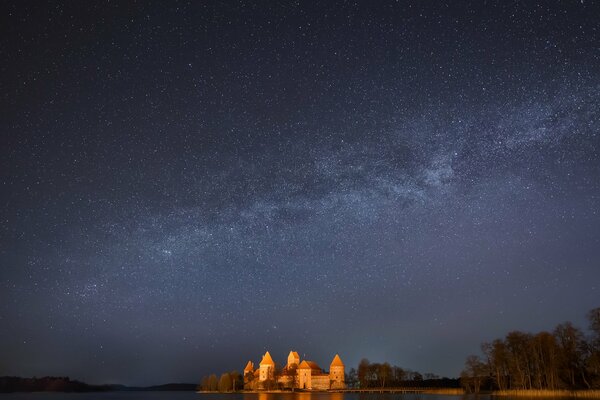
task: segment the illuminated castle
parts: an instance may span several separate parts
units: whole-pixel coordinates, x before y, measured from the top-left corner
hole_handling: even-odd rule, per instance
[[[344,372],[344,365],[340,357],[336,354],[331,363],[329,373],[325,373],[315,362],[306,360],[301,361],[298,353],[294,351],[290,351],[288,357],[286,366],[282,369],[280,373],[276,373],[276,365],[268,351],[263,356],[258,369],[254,370],[254,364],[249,360],[244,370],[244,390],[294,389],[315,390],[345,389]]]

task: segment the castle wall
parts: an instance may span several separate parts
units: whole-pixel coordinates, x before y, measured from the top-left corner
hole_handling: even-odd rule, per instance
[[[311,376],[311,387],[308,389],[315,390],[328,390],[330,387],[330,380],[329,375],[325,374],[321,375],[315,375]]]
[[[294,380],[294,376],[284,375],[283,376],[279,376],[277,380],[278,383],[281,388],[291,389],[294,385],[293,386]]]
[[[273,379],[274,375],[274,369],[272,366],[268,365],[261,365],[259,369],[260,371],[259,381],[265,381],[269,379]]]
[[[310,388],[311,378],[311,371],[306,369],[300,369],[302,370],[297,370],[298,386],[298,388],[303,389],[308,389]]]
[[[346,386],[344,382],[335,381],[331,381],[331,387],[329,388],[337,390],[343,389],[346,389]]]

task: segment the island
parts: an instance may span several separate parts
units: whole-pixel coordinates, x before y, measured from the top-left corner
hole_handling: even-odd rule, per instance
[[[317,391],[338,390],[345,389],[345,367],[339,355],[337,353],[330,364],[329,372],[325,372],[316,362],[307,360],[300,361],[300,357],[298,352],[291,350],[288,356],[287,364],[279,371],[268,350],[263,356],[259,364],[259,368],[255,369],[253,361],[248,361],[244,370],[244,390],[254,391],[279,389],[290,390],[296,389]]]

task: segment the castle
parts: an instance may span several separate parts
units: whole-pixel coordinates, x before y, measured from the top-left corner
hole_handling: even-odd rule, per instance
[[[336,354],[331,363],[329,373],[325,373],[315,362],[306,360],[301,361],[298,352],[294,351],[290,351],[288,357],[286,366],[280,371],[276,370],[276,365],[268,351],[263,356],[258,369],[254,370],[254,364],[249,360],[244,370],[244,390],[253,390],[290,389],[317,390],[344,389],[345,385],[344,365],[340,357]]]

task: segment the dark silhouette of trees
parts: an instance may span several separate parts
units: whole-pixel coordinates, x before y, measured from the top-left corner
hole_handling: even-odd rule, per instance
[[[465,368],[461,373],[460,381],[462,385],[467,393],[479,393],[483,384],[489,379],[489,365],[485,363],[476,355],[472,355],[467,358],[465,365]]]
[[[502,340],[497,339],[490,343],[483,343],[481,347],[482,351],[485,356],[491,375],[495,380],[496,387],[501,390],[504,390],[508,388],[509,367],[508,362],[508,351],[506,347],[506,343]]]
[[[375,373],[377,377],[379,384],[380,388],[385,388],[386,382],[389,383],[392,374],[392,370],[390,364],[386,362],[382,364],[376,364],[375,369]]]
[[[586,366],[586,370],[592,387],[596,388],[600,388],[600,307],[590,310],[587,316],[589,321],[589,328],[591,332],[591,336],[588,343],[588,347],[587,351],[588,355]]]
[[[421,373],[385,363],[371,363],[366,359],[362,359],[358,366],[357,370],[351,369],[346,381],[349,387],[353,387],[379,389],[390,388],[413,387],[458,387],[460,382],[456,379],[442,378],[430,373],[424,377]]]
[[[401,382],[405,381],[407,376],[406,371],[402,368],[397,366],[393,366],[392,369],[393,382]]]
[[[357,374],[358,376],[358,380],[360,388],[368,388],[371,381],[370,372],[370,364],[368,360],[366,359],[362,359],[359,364],[358,366],[358,370]]]
[[[215,374],[211,374],[210,376],[205,376],[202,378],[199,386],[201,391],[217,391],[218,389],[219,380]]]
[[[585,356],[587,345],[583,333],[569,322],[566,322],[557,326],[554,332],[554,335],[557,341],[559,349],[559,372],[560,376],[564,381],[568,382],[569,386],[574,388],[579,386],[580,380],[587,388],[591,388],[586,378],[585,369]]]
[[[219,379],[216,374],[211,374],[210,376],[206,376],[202,378],[200,384],[198,385],[198,389],[204,391],[214,391],[225,392],[243,390],[243,379],[240,373],[236,371],[232,371],[221,374]]]
[[[347,373],[345,377],[345,381],[346,383],[349,388],[357,388],[359,383],[357,370],[355,368],[351,368],[349,372]]]
[[[27,378],[3,376],[0,379],[0,393],[11,392],[79,392],[106,391],[118,389],[118,385],[90,385],[76,380],[72,380],[68,377],[52,377],[50,376],[38,378]]]
[[[235,370],[231,371],[229,374],[232,384],[232,389],[233,391],[242,390],[243,388],[243,378],[241,374]]]
[[[513,389],[581,389],[600,388],[600,307],[588,313],[591,335],[587,338],[581,330],[568,321],[559,325],[551,332],[541,332],[534,334],[517,331],[509,332],[504,339],[497,339],[489,343],[483,343],[481,347],[484,360],[478,360],[472,356],[468,357],[460,381],[470,391],[475,392],[483,387],[500,390]]]
[[[203,377],[200,381],[200,383],[197,389],[209,392],[230,392],[244,389],[244,383],[242,375],[236,371],[229,372],[224,372],[219,379],[217,375],[213,374]]]

